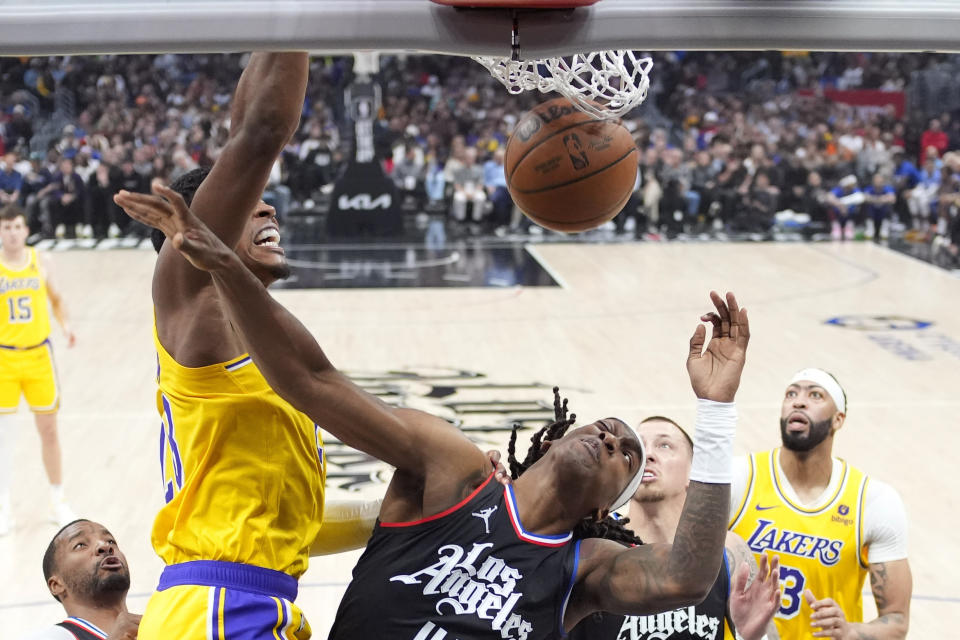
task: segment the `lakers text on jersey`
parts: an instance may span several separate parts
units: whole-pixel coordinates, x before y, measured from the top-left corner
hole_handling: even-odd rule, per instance
[[[815,507],[805,507],[790,499],[785,488],[785,479],[777,464],[779,449],[751,455],[748,488],[731,524],[731,530],[743,537],[755,555],[776,554],[780,557],[781,606],[775,618],[781,638],[807,638],[812,632],[810,617],[812,612],[803,598],[803,591],[808,588],[818,597],[832,597],[842,609],[850,622],[862,621],[862,588],[867,573],[866,548],[863,542],[863,500],[868,479],[864,473],[841,461],[841,477],[834,490]]]

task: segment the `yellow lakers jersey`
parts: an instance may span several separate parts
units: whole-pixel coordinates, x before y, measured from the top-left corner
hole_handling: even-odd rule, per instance
[[[157,375],[158,384],[157,407],[161,417],[160,458],[165,506],[157,514],[151,535],[154,548],[167,565],[195,560],[213,560],[243,563],[276,570],[298,577],[307,569],[309,549],[319,530],[323,513],[325,466],[320,429],[307,416],[295,410],[272,390],[249,356],[214,365],[192,368],[181,366],[165,350],[153,329],[158,358]]]
[[[781,607],[775,619],[782,640],[812,638],[811,610],[803,597],[803,590],[809,588],[817,599],[831,597],[839,604],[850,622],[862,622],[862,590],[867,571],[867,549],[863,542],[863,501],[868,477],[841,459],[842,478],[835,490],[816,508],[806,508],[793,502],[784,491],[784,479],[777,464],[779,449],[751,455],[748,487],[729,528],[741,536],[757,556],[762,553],[775,554],[780,557]]]
[[[40,266],[37,251],[28,247],[28,260],[25,266],[15,269],[0,261],[0,312],[4,320],[0,323],[0,345],[8,347],[25,348],[41,345],[49,336],[50,328],[46,285]]]

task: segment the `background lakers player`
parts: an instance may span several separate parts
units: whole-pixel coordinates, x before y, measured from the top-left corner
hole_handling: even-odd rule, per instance
[[[57,417],[60,401],[52,347],[49,340],[50,329],[48,299],[54,315],[64,332],[68,347],[73,347],[76,339],[70,324],[67,309],[54,275],[54,264],[51,257],[25,245],[28,232],[25,213],[14,203],[0,211],[0,319],[0,444],[0,531],[0,536],[8,533],[13,525],[9,488],[12,474],[15,439],[12,416],[17,410],[22,394],[33,412],[40,437],[43,463],[51,488],[52,520],[62,527],[76,518],[65,501],[62,485],[61,453],[57,427]]]
[[[165,502],[154,522],[151,544],[167,565],[145,611],[139,631],[141,640],[231,637],[241,630],[247,638],[274,637],[275,630],[282,630],[285,638],[309,638],[311,628],[296,605],[297,579],[306,569],[310,546],[317,537],[323,513],[325,471],[319,427],[275,394],[245,352],[219,301],[209,275],[192,267],[168,242],[160,249],[153,280],[159,392],[156,403],[161,416],[163,491]],[[260,200],[273,163],[297,126],[305,94],[309,63],[305,53],[254,53],[244,71],[232,100],[230,138],[211,170],[187,173],[173,185],[192,203],[195,212],[230,247],[265,286],[288,275],[274,209]]]
[[[846,422],[847,398],[834,376],[820,369],[810,368],[797,372],[788,384],[782,403],[780,425],[783,447],[736,460],[731,503],[733,507],[731,529],[742,536],[754,553],[776,553],[781,561],[782,603],[775,619],[782,639],[824,637],[839,640],[893,640],[907,637],[912,579],[907,557],[907,521],[902,501],[894,489],[831,455],[835,434]],[[861,591],[868,571],[879,617],[864,624]]]

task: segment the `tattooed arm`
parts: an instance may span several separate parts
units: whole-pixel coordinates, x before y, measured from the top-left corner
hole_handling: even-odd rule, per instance
[[[805,591],[805,598],[814,611],[811,620],[814,631],[813,636],[838,640],[905,640],[909,625],[909,605],[912,593],[912,576],[908,561],[904,559],[883,563],[870,564],[871,586],[878,611],[878,618],[866,623],[850,623],[837,603],[830,598],[816,599],[810,590]]]
[[[907,559],[889,562],[870,565],[870,581],[873,594],[878,611],[878,618],[868,623],[852,625],[856,633],[852,637],[858,640],[898,640],[906,638],[909,626],[909,607],[912,594],[912,574]]]
[[[750,334],[748,317],[731,292],[724,298],[712,291],[710,297],[717,311],[702,315],[699,320],[712,324],[712,334],[708,343],[704,325],[698,325],[690,339],[687,368],[693,390],[699,400],[693,462],[684,506],[672,544],[644,545],[625,550],[621,545],[607,540],[589,539],[581,543],[576,580],[564,617],[564,626],[568,630],[589,613],[599,611],[623,614],[640,614],[671,609],[702,602],[718,576],[723,556],[730,497],[731,448],[736,419],[732,406],[739,384]]]
[[[634,615],[668,610],[699,603],[705,598],[717,577],[722,559],[726,517],[729,500],[729,485],[703,483],[691,481],[673,544],[652,544],[626,549],[620,544],[602,539],[586,539],[581,544],[578,575],[564,619],[564,627],[569,630],[590,613],[597,611]]]

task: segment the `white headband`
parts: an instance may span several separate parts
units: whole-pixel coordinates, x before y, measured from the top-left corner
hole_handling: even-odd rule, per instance
[[[795,373],[789,384],[796,384],[801,381],[807,381],[812,382],[823,388],[832,398],[839,412],[846,414],[846,404],[845,395],[841,387],[834,377],[822,369],[814,368],[807,368]]]
[[[634,429],[625,421],[615,417],[613,418],[625,425],[636,438],[640,447],[640,465],[635,475],[630,481],[620,495],[615,499],[610,508],[610,511],[614,511],[627,503],[633,496],[636,492],[641,482],[645,467],[646,457],[645,448],[642,440]]]

